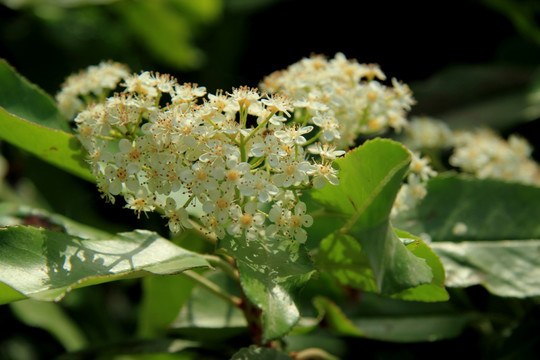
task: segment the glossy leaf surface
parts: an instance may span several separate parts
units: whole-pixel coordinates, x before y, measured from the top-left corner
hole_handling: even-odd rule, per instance
[[[201,256],[183,249],[149,231],[139,230],[129,233],[122,233],[108,239],[84,239],[59,232],[34,227],[17,226],[0,229],[0,299],[1,304],[27,297],[38,300],[55,301],[60,299],[73,288],[116,280],[127,277],[137,277],[146,274],[171,274],[194,268],[208,266],[206,260]]]
[[[396,195],[408,166],[410,159],[408,151],[398,143],[388,140],[377,139],[368,142],[336,161],[340,168],[340,186],[327,186],[314,192],[313,198],[331,210],[347,219],[343,224],[342,228],[325,238],[321,243],[317,260],[317,265],[320,269],[335,274],[339,282],[347,278],[344,284],[371,291],[375,291],[385,294],[395,294],[407,289],[432,282],[433,272],[426,262],[409,251],[396,234],[390,222],[389,214]]]

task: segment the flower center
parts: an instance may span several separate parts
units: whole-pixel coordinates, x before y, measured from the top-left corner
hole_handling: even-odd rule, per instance
[[[291,175],[295,174],[296,170],[295,166],[291,165],[287,165],[285,169],[285,173],[288,175]]]
[[[252,217],[250,215],[246,214],[243,214],[239,221],[242,226],[247,226],[251,225],[252,221]]]
[[[200,181],[204,181],[207,177],[207,173],[203,170],[199,170],[196,175],[198,180]]]
[[[119,167],[116,173],[116,178],[117,178],[122,181],[124,181],[126,179],[127,175],[126,169]]]
[[[216,202],[218,209],[222,210],[228,207],[228,203],[226,199],[222,198],[219,198]]]
[[[294,227],[301,227],[302,222],[300,217],[293,215],[292,214],[290,221],[291,226]]]
[[[240,174],[235,170],[229,170],[227,174],[227,179],[232,182],[236,181],[240,178]]]

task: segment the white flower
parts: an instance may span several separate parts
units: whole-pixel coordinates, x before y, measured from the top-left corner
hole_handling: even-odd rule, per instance
[[[193,228],[193,224],[189,221],[189,214],[185,208],[181,207],[179,208],[171,209],[165,212],[165,216],[169,218],[168,224],[169,228],[172,233],[176,233],[180,232],[185,229],[189,229]]]
[[[307,141],[303,135],[308,133],[312,131],[313,127],[311,126],[295,127],[287,127],[282,130],[277,131],[274,133],[276,137],[284,143],[291,145],[295,144],[302,145]]]
[[[250,155],[256,157],[269,156],[267,155],[277,154],[281,156],[287,155],[281,150],[278,138],[271,134],[263,138],[258,138],[256,142],[253,143],[250,149]]]
[[[126,88],[125,92],[134,92],[146,97],[152,98],[156,98],[158,93],[156,87],[158,82],[152,74],[153,73],[145,71],[138,75],[134,74],[127,77],[122,85]]]
[[[262,99],[261,101],[266,107],[270,112],[274,113],[281,112],[288,117],[292,116],[288,113],[294,109],[291,104],[290,99],[282,94],[271,94],[273,95],[268,95],[266,99]]]
[[[426,181],[430,178],[437,175],[437,172],[432,169],[429,165],[429,158],[425,157],[421,157],[419,153],[414,152],[410,152],[411,156],[411,162],[409,166],[409,170],[419,175],[422,181]]]
[[[338,171],[333,168],[331,163],[319,163],[314,165],[315,169],[313,172],[313,184],[314,188],[318,189],[324,187],[327,182],[335,186],[339,185],[339,179],[337,176]]]
[[[302,202],[298,202],[294,208],[294,212],[284,208],[279,204],[273,206],[269,214],[269,219],[274,223],[267,227],[267,233],[271,236],[275,236],[276,234],[280,234],[288,238],[293,238],[303,244],[307,239],[307,232],[302,227],[310,227],[313,223],[313,218],[309,215],[306,214],[306,205]]]
[[[340,150],[336,150],[336,146],[332,146],[328,144],[322,144],[318,143],[311,145],[308,147],[308,151],[313,154],[320,155],[323,159],[334,160],[338,157],[344,155],[346,151]]]
[[[257,203],[253,202],[250,202],[246,204],[245,203],[243,211],[239,205],[235,204],[230,208],[230,216],[233,221],[227,228],[227,231],[230,235],[235,236],[245,232],[246,239],[255,239],[262,228],[264,221],[264,215],[257,212]]]
[[[240,151],[237,147],[219,140],[211,139],[207,144],[207,148],[203,154],[199,157],[200,161],[207,162],[213,162],[219,159],[223,161],[232,160],[238,160],[240,157]]]
[[[205,191],[219,188],[219,184],[218,180],[223,177],[223,168],[214,166],[211,164],[200,162],[195,162],[191,168],[183,168],[179,173],[180,178],[194,194],[198,195]]]
[[[313,123],[321,128],[322,132],[321,136],[326,142],[332,141],[335,139],[340,139],[341,137],[339,130],[339,123],[335,116],[328,112],[323,113],[319,112],[312,118]]]
[[[274,195],[278,194],[279,190],[276,185],[272,184],[270,180],[270,175],[265,171],[261,170],[254,173],[249,173],[244,176],[242,180],[238,186],[238,188],[243,196],[255,196],[261,203],[265,203],[271,200]]]
[[[69,76],[62,85],[62,88],[56,96],[60,112],[69,120],[73,119],[79,111],[83,110],[86,104],[80,98],[82,95],[87,96],[91,95],[98,96],[102,95],[104,92],[114,90],[122,79],[129,75],[129,70],[125,65],[109,61],[110,62],[102,62],[96,66],[91,66],[77,74]]]
[[[196,84],[184,84],[182,85],[176,84],[174,90],[174,94],[172,97],[172,101],[174,104],[183,103],[189,103],[200,97],[204,96],[206,93],[206,87],[200,87]]]
[[[235,195],[234,191],[229,191],[223,185],[221,189],[214,189],[209,191],[208,201],[203,204],[203,209],[209,216],[213,216],[220,224],[225,224],[229,219],[229,212],[231,208],[234,204],[235,199]]]
[[[426,117],[417,118],[412,118],[405,132],[404,143],[410,148],[414,150],[419,150],[423,148],[427,148],[438,149],[451,146],[453,142],[453,135],[451,130],[446,123]]]
[[[312,171],[313,167],[306,161],[283,160],[275,164],[271,164],[272,166],[278,173],[273,176],[273,181],[276,186],[285,188],[303,183],[308,183],[308,173]]]
[[[140,218],[140,213],[144,211],[144,213],[153,211],[155,208],[155,200],[154,196],[141,188],[134,194],[130,193],[125,195],[124,198],[127,203],[125,207],[134,210],[137,214]]]

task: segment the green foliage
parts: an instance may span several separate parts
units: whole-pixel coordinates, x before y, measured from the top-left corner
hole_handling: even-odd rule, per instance
[[[331,234],[322,241],[317,259],[317,264],[319,268],[332,274],[344,285],[385,294],[394,294],[415,286],[430,283],[433,278],[432,270],[427,263],[410,252],[397,236],[390,223],[389,214],[395,197],[408,166],[410,159],[407,150],[398,143],[379,139],[370,141],[336,161],[340,169],[340,187],[327,186],[313,193],[313,198],[328,207],[333,212],[341,215],[344,220],[342,228]]]
[[[171,274],[198,267],[208,266],[206,260],[201,256],[176,246],[152,232],[141,230],[129,233],[124,233],[105,239],[86,239],[55,231],[35,227],[15,226],[0,229],[0,281],[2,285],[0,292],[0,303],[5,303],[27,297],[38,300],[57,301],[73,288],[116,280],[123,278],[141,276],[148,273],[157,274]],[[15,297],[11,288],[20,293]]]
[[[30,326],[42,328],[52,334],[64,347],[67,351],[76,351],[88,346],[88,342],[84,334],[74,321],[69,317],[59,304],[48,302],[41,302],[28,299],[10,304],[11,308],[18,318],[26,324]]]
[[[470,314],[461,314],[443,305],[427,306],[421,303],[407,302],[399,302],[395,300],[385,300],[378,297],[372,297],[366,296],[362,303],[363,310],[358,311],[348,307],[348,314],[344,313],[334,302],[326,298],[319,297],[314,299],[315,305],[332,331],[340,335],[356,337],[365,337],[384,341],[397,342],[420,342],[440,340],[454,337],[461,333],[465,326],[472,318]]]
[[[87,180],[94,179],[85,160],[80,144],[69,131],[69,126],[61,116],[53,102],[46,94],[20,76],[4,61],[0,61],[0,81],[2,85],[0,89],[0,138],[33,154],[50,163]]]
[[[196,287],[193,292],[185,292],[190,295],[184,306],[179,308],[174,319],[170,323],[170,328],[179,333],[184,334],[190,334],[205,338],[223,338],[232,336],[245,331],[247,324],[242,312],[237,308],[219,298],[211,295],[208,290],[201,287]],[[208,272],[205,277],[226,291],[231,294],[240,296],[240,289],[238,284],[221,272]]]
[[[537,220],[540,215],[540,188],[532,186],[487,179],[482,180],[459,176],[441,176],[430,181],[428,185],[428,195],[420,205],[417,211],[399,219],[399,225],[417,234],[429,234],[434,242],[430,246],[441,258],[448,276],[446,284],[453,287],[464,287],[482,284],[491,292],[500,296],[519,297],[539,296],[540,292],[538,253],[540,246],[540,227]],[[456,231],[457,224],[465,225],[464,232]]]
[[[242,288],[248,298],[259,308],[263,311],[262,326],[262,343],[281,337],[290,331],[293,326],[298,322],[300,314],[294,301],[294,296],[298,289],[307,282],[315,270],[309,257],[303,246],[296,242],[285,242],[270,238],[258,238],[254,240],[240,241],[227,237],[221,244],[237,262]]]

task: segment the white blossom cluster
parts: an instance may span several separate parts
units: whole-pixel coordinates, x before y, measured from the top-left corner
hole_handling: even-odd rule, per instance
[[[383,85],[379,80],[385,80],[386,76],[376,64],[361,64],[354,60],[349,60],[343,54],[339,53],[329,60],[322,56],[315,56],[305,58],[281,71],[277,71],[266,77],[260,85],[261,89],[273,93],[283,93],[290,97],[296,107],[301,109],[295,115],[302,123],[316,125],[321,131],[321,142],[335,142],[339,148],[347,148],[353,145],[360,134],[373,134],[381,132],[389,127],[399,131],[407,125],[406,114],[415,102],[408,86],[392,79],[392,87]]]
[[[312,187],[321,188],[327,183],[338,185],[337,170],[332,167],[333,160],[344,153],[330,144],[316,143],[312,134],[313,126],[291,122],[291,114],[298,110],[286,96],[276,94],[266,95],[255,89],[244,87],[234,89],[229,93],[206,94],[206,88],[193,84],[180,84],[173,77],[147,72],[126,76],[121,83],[125,90],[87,108],[75,118],[79,138],[89,153],[89,160],[100,190],[112,202],[116,196],[123,196],[129,208],[139,213],[160,210],[168,220],[168,226],[172,232],[178,232],[185,228],[200,226],[221,238],[228,234],[253,239],[262,235],[306,241],[307,234],[305,228],[311,226],[313,219],[306,212],[306,205],[300,200],[301,190]],[[190,217],[196,206],[203,211],[198,220]]]
[[[391,216],[394,217],[402,212],[414,209],[418,204],[427,194],[426,186],[429,179],[437,175],[436,171],[432,169],[429,163],[429,158],[423,157],[417,152],[410,151],[411,161],[406,180],[402,185],[397,195],[391,211]]]
[[[414,117],[409,121],[409,125],[404,132],[404,142],[406,146],[413,150],[432,149],[438,149],[453,147],[454,138],[454,134],[448,125],[442,121],[436,120],[429,117]]]
[[[410,121],[410,125],[405,132],[404,143],[412,149],[417,150],[435,150],[443,148],[451,148],[452,153],[449,159],[450,165],[479,178],[491,178],[536,185],[540,185],[540,168],[538,164],[532,157],[532,148],[527,140],[517,135],[512,135],[506,140],[489,128],[482,128],[470,130],[451,130],[449,126],[442,121],[427,117],[422,118],[414,118]]]
[[[464,171],[473,174],[479,178],[491,178],[517,182],[534,185],[540,185],[540,166],[531,158],[532,150],[531,145],[523,138],[517,135],[510,135],[507,141],[490,129],[483,128],[472,131],[456,131],[454,135],[454,150],[449,160],[451,165],[461,168]]]
[[[110,62],[102,62],[97,65],[88,67],[87,69],[83,70],[76,74],[70,75],[65,81],[60,92],[56,96],[56,100],[60,111],[63,116],[70,121],[82,110],[86,107],[86,104],[103,100],[110,91],[115,89],[121,80],[129,75],[129,69],[125,65],[109,61]]]

